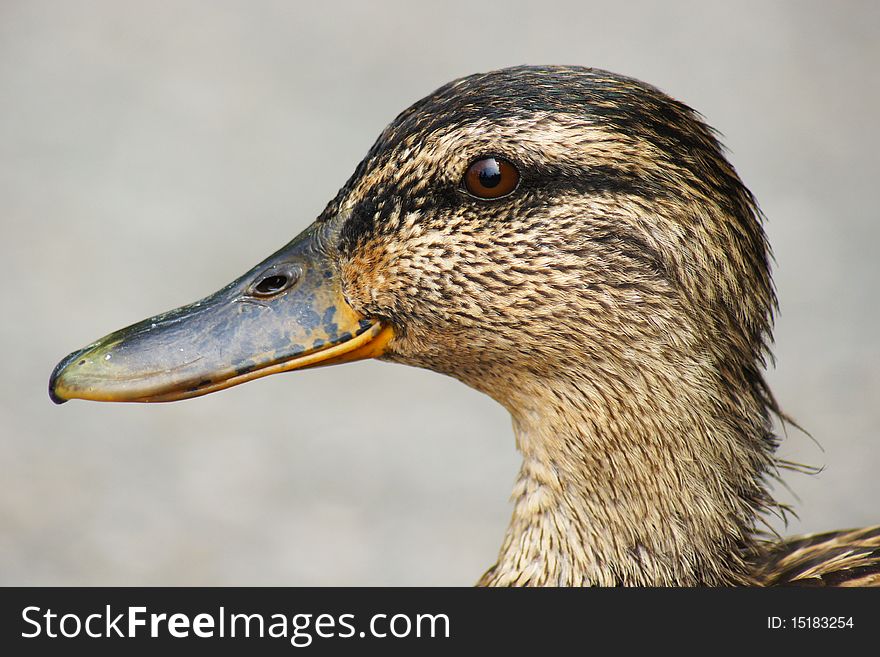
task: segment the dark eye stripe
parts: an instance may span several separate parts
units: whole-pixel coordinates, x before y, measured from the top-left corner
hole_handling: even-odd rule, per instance
[[[356,204],[341,229],[338,245],[342,252],[350,254],[359,242],[378,234],[392,234],[399,225],[399,218],[416,209],[427,217],[433,212],[455,211],[461,204],[465,194],[483,207],[486,221],[499,222],[510,216],[506,210],[496,216],[495,209],[505,209],[506,204],[492,205],[496,198],[507,198],[515,191],[519,212],[528,212],[531,208],[544,207],[565,193],[583,196],[602,194],[624,194],[640,198],[647,202],[670,193],[665,182],[657,176],[635,173],[608,165],[597,165],[589,168],[573,169],[559,166],[551,160],[541,161],[526,159],[516,164],[498,156],[485,156],[471,162],[468,171],[475,165],[485,160],[503,161],[513,167],[519,179],[511,192],[496,197],[479,195],[467,188],[466,174],[457,183],[449,184],[441,174],[444,163],[438,164],[434,178],[422,189],[414,192],[408,180],[377,191],[372,190]],[[335,212],[339,206],[335,202],[327,212]],[[497,192],[500,186],[496,186],[489,191]],[[394,202],[382,202],[389,199]]]

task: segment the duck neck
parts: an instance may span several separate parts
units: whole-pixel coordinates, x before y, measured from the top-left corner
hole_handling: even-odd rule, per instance
[[[727,585],[748,583],[748,561],[758,544],[754,536],[756,514],[769,503],[762,477],[772,464],[769,450],[760,448],[763,436],[742,434],[763,431],[767,423],[758,404],[739,399],[739,415],[703,385],[689,391],[685,380],[648,380],[642,371],[640,385],[602,387],[586,381],[557,381],[530,389],[511,405],[517,444],[524,458],[513,494],[514,510],[496,565],[483,576],[480,585],[643,585]]]

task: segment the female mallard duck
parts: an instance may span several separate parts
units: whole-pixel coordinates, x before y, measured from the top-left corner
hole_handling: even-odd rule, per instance
[[[122,329],[67,357],[51,375],[52,400],[167,401],[194,397],[277,372],[375,357],[443,372],[493,397],[510,411],[523,464],[514,491],[514,513],[495,565],[479,580],[482,585],[597,585],[880,584],[880,528],[818,536],[770,546],[756,532],[757,516],[775,504],[765,482],[776,473],[771,419],[781,413],[762,375],[776,302],[768,265],[768,248],[755,201],[725,157],[712,131],[688,107],[641,82],[599,70],[570,67],[519,67],[466,77],[448,84],[406,110],[382,133],[357,170],[310,228],[242,277],[201,301]]]

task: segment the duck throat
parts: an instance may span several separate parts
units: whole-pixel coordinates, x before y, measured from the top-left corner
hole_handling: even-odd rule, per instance
[[[767,447],[767,420],[758,400],[730,399],[723,402],[707,386],[688,387],[687,382],[677,388],[641,372],[638,377],[644,385],[628,386],[622,394],[588,381],[556,381],[527,391],[511,409],[517,442],[524,459],[513,493],[514,513],[496,563],[478,583],[487,586],[548,586],[617,585],[656,586],[734,585],[750,583],[748,563],[759,548],[754,526],[758,512],[772,502],[765,490],[764,474],[772,468],[772,449]]]

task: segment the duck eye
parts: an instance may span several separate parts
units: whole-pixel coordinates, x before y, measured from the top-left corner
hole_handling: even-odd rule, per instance
[[[464,186],[471,195],[483,199],[495,199],[509,194],[517,187],[520,177],[519,173],[514,165],[508,161],[498,157],[486,157],[473,162],[466,171],[464,179]]]

